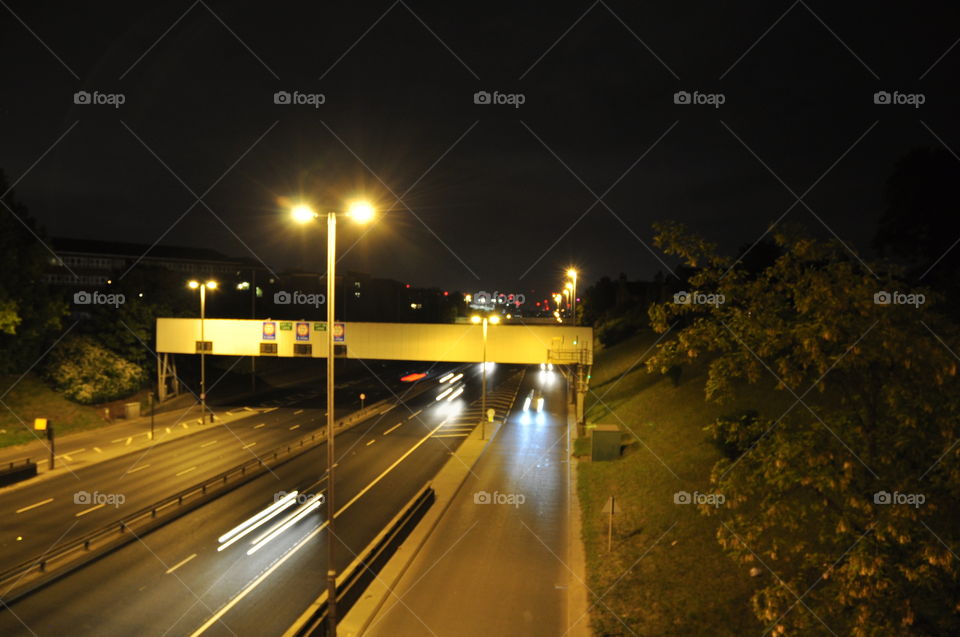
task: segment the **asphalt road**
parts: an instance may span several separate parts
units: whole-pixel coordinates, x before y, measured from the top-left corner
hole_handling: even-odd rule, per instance
[[[195,434],[159,444],[146,450],[85,466],[78,466],[70,473],[0,489],[0,571],[42,554],[59,544],[90,532],[210,477],[325,427],[325,392],[320,389],[293,388],[285,392],[272,392],[252,416],[225,424],[203,426]],[[387,389],[375,378],[351,385],[349,402],[353,402],[354,394],[365,391],[371,402],[400,393],[410,387],[392,378]],[[345,416],[360,406],[338,407],[338,417]],[[114,497],[98,507],[94,494]],[[452,365],[439,366],[434,371],[440,374]]]
[[[325,589],[324,508],[312,512],[251,555],[247,537],[218,552],[218,537],[272,504],[278,491],[322,492],[326,448],[322,445],[157,530],[0,611],[0,635],[278,635]],[[434,400],[439,390],[431,390],[382,416],[363,423],[337,436],[337,567],[343,569],[417,491],[435,474],[462,439],[463,426],[456,414],[439,413],[447,403]],[[479,385],[474,368],[467,376],[468,389],[457,403],[479,397]],[[509,370],[504,367],[493,372],[491,382],[504,378]]]
[[[437,527],[366,633],[364,637],[412,637],[431,634],[436,637],[558,637],[567,634],[567,592],[574,576],[567,564],[568,513],[566,500],[568,469],[566,384],[559,375],[531,372],[526,375],[517,400],[519,405],[484,452]],[[541,390],[545,399],[543,413],[522,410],[524,396],[534,389]]]

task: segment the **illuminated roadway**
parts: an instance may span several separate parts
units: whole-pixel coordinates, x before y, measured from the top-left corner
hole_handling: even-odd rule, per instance
[[[282,633],[324,589],[325,555],[323,548],[323,507],[314,511],[252,555],[246,554],[252,545],[249,540],[271,524],[218,552],[218,537],[273,504],[276,492],[297,489],[311,494],[323,489],[321,477],[325,471],[325,449],[321,445],[99,560],[0,611],[0,635],[274,635]],[[463,437],[448,437],[446,431],[462,431],[453,418],[444,426],[435,388],[380,417],[361,423],[337,437],[337,506],[337,565],[341,570],[437,472]],[[470,401],[480,396],[476,365],[472,365],[466,378],[469,389],[461,398]],[[491,384],[499,382],[512,370],[503,365],[491,373]]]

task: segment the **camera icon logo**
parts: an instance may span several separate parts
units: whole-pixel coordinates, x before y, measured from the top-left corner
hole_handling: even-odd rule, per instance
[[[675,104],[691,104],[691,95],[689,92],[681,90],[674,93],[673,99]]]
[[[474,493],[474,504],[491,504],[491,497],[490,493],[482,490]]]
[[[490,104],[492,99],[490,93],[486,91],[479,91],[474,94],[473,98],[475,104]]]
[[[80,305],[87,305],[92,303],[92,296],[90,292],[84,291],[77,291],[73,296],[74,303]]]
[[[75,104],[82,105],[91,104],[91,95],[89,92],[81,90],[73,94],[73,100]]]
[[[286,291],[279,291],[274,294],[274,303],[286,305],[292,303],[292,297],[290,293]]]
[[[874,494],[874,504],[891,504],[892,501],[892,497],[890,493],[885,491],[879,491]]]
[[[686,291],[681,291],[674,294],[674,303],[687,305],[691,303],[692,298],[690,293]]]
[[[674,494],[673,499],[675,504],[690,504],[692,501],[692,497],[690,493],[685,491],[679,491]]]
[[[889,305],[892,301],[892,297],[890,293],[886,291],[880,291],[874,294],[874,303],[880,305]]]
[[[478,291],[473,297],[473,303],[480,305],[486,305],[490,303],[491,296],[488,292],[484,291]]]
[[[82,490],[75,493],[73,499],[75,504],[83,505],[92,503],[92,497],[90,493],[86,491]]]
[[[292,97],[290,93],[286,91],[276,91],[273,98],[275,104],[290,104],[292,100]]]
[[[874,103],[879,105],[883,103],[883,105],[891,103],[891,94],[886,91],[876,91],[873,97]]]

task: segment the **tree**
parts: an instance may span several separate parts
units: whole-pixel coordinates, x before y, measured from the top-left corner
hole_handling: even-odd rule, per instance
[[[777,389],[803,400],[778,417],[726,419],[712,428],[721,441],[739,446],[740,455],[720,459],[712,471],[713,487],[727,498],[724,508],[702,507],[703,513],[722,517],[718,540],[738,564],[759,569],[763,577],[752,599],[753,612],[776,634],[929,635],[960,634],[960,562],[953,553],[960,545],[960,452],[960,385],[956,374],[959,336],[954,324],[937,313],[932,291],[906,288],[895,268],[874,264],[880,282],[849,255],[840,242],[815,240],[786,229],[773,235],[781,254],[756,275],[738,267],[728,271],[734,260],[717,254],[716,247],[673,224],[657,226],[656,245],[698,270],[689,281],[701,299],[714,299],[715,304],[665,303],[650,307],[652,327],[661,333],[683,316],[691,319],[648,359],[648,370],[665,373],[674,365],[700,357],[709,358],[706,398],[724,403],[745,384],[776,377]],[[913,298],[914,304],[876,302],[884,289],[927,295]]]
[[[0,193],[3,203],[0,207],[0,349],[4,354],[0,359],[0,372],[7,373],[24,370],[35,362],[62,332],[62,319],[67,313],[66,303],[52,294],[49,287],[42,280],[50,260],[55,258],[43,245],[38,237],[44,236],[42,230],[23,205],[17,202],[2,172],[0,172]]]

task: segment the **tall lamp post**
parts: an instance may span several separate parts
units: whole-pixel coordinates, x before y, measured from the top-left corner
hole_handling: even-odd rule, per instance
[[[485,439],[486,407],[487,371],[487,357],[486,353],[487,345],[488,323],[495,325],[500,322],[500,317],[495,314],[484,316],[475,315],[471,317],[471,322],[475,324],[482,324],[482,393],[481,416],[481,439]]]
[[[326,295],[327,317],[327,368],[326,381],[327,413],[326,434],[327,456],[327,489],[326,508],[328,528],[326,534],[328,633],[329,637],[336,637],[337,624],[336,605],[336,568],[334,560],[335,511],[334,488],[334,467],[335,463],[334,438],[335,405],[334,400],[334,363],[335,343],[333,334],[335,317],[334,310],[336,251],[336,211],[328,211],[326,215],[327,219],[327,276]],[[345,213],[359,223],[366,223],[373,219],[375,209],[367,202],[354,202]],[[298,205],[292,209],[291,214],[294,221],[303,224],[319,219],[319,214],[307,205]]]
[[[201,423],[205,425],[207,412],[206,403],[205,368],[205,354],[206,350],[205,331],[205,290],[208,289],[214,290],[217,286],[217,282],[212,280],[202,283],[196,280],[190,280],[188,286],[192,289],[199,289],[200,291],[201,347],[201,371],[200,390],[201,412]]]
[[[572,299],[573,319],[574,325],[578,325],[577,308],[577,280],[578,274],[577,270],[573,268],[569,268],[566,273],[572,282],[571,295]]]

